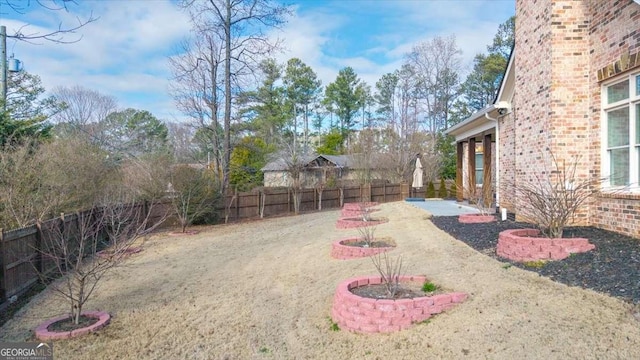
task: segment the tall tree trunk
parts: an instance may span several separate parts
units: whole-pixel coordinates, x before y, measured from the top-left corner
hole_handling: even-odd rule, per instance
[[[231,109],[231,29],[231,0],[226,0],[225,34],[225,109],[224,126],[223,165],[223,176],[222,193],[224,194],[228,186],[228,178],[230,158],[230,131]]]
[[[304,111],[303,120],[304,118],[304,154],[306,155],[308,152],[308,106],[309,105],[305,104]]]

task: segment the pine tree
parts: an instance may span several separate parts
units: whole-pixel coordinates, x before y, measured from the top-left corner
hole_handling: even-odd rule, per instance
[[[440,181],[438,193],[438,197],[441,198],[446,198],[448,194],[444,178],[441,178]]]
[[[436,194],[435,187],[432,181],[429,181],[427,187],[426,194],[426,198],[435,198],[436,196]]]

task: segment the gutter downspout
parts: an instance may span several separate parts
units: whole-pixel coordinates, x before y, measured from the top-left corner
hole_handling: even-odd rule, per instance
[[[500,148],[499,143],[500,145],[499,138],[499,122],[498,120],[506,115],[502,115],[497,118],[493,118],[488,115],[488,113],[484,113],[485,118],[491,121],[495,121],[496,125],[496,147],[495,156],[496,162],[495,166],[496,172],[495,170],[496,186],[496,208],[500,208],[500,196],[499,183],[500,175],[499,177],[500,171],[499,162]]]

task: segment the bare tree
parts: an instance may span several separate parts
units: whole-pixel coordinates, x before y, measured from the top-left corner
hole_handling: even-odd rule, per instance
[[[231,126],[233,97],[237,90],[232,89],[234,79],[253,72],[258,66],[261,60],[277,49],[277,45],[270,42],[268,36],[264,33],[264,29],[280,26],[289,12],[289,8],[274,1],[266,0],[248,0],[244,1],[230,0],[209,0],[205,1],[185,0],[180,3],[184,8],[188,9],[192,17],[192,21],[200,28],[219,36],[221,48],[224,52],[223,58],[224,66],[224,120],[223,125],[224,137],[222,149],[223,168],[222,175],[223,194],[228,184],[230,155],[231,151]]]
[[[414,169],[415,159],[416,154],[421,154],[421,162],[426,180],[431,181],[436,178],[439,167],[439,157],[434,152],[424,151],[431,148],[432,137],[424,132],[415,132],[408,138],[402,138],[396,132],[391,129],[387,129],[383,134],[382,142],[386,145],[381,152],[376,155],[377,161],[377,166],[386,174],[386,178],[395,182],[405,182],[409,180]]]
[[[458,94],[460,81],[458,75],[461,65],[461,50],[457,47],[454,35],[447,37],[436,37],[428,41],[416,45],[407,56],[407,60],[415,69],[421,85],[421,99],[426,121],[425,129],[434,136],[438,131],[448,129],[449,111]]]
[[[91,139],[98,135],[94,133],[96,129],[95,124],[102,122],[109,114],[117,109],[117,100],[112,96],[106,95],[94,90],[77,85],[70,87],[58,86],[51,91],[57,101],[63,104],[62,110],[51,119],[73,133],[80,131],[88,134]]]
[[[41,32],[36,31],[34,32],[29,31],[29,24],[26,24],[17,29],[13,30],[13,34],[8,34],[6,37],[31,43],[35,43],[39,40],[68,44],[77,42],[81,40],[82,35],[72,40],[65,38],[69,35],[76,34],[78,30],[90,23],[99,20],[91,13],[88,18],[84,19],[76,17],[77,23],[70,26],[65,26],[60,22],[57,28]],[[0,8],[3,14],[10,11],[19,14],[25,14],[32,5],[38,6],[50,11],[69,11],[69,6],[77,4],[75,0],[32,0],[28,1],[20,0],[0,0]]]
[[[294,210],[295,214],[299,214],[302,195],[303,183],[302,178],[306,163],[306,157],[302,155],[301,149],[297,148],[296,144],[284,142],[281,148],[279,155],[284,163],[287,172],[290,179],[290,186],[293,190],[294,204]]]
[[[554,153],[548,150],[551,167],[535,173],[534,177],[529,181],[519,182],[514,186],[520,205],[519,215],[524,219],[539,226],[542,233],[551,238],[561,238],[565,227],[574,221],[581,208],[592,196],[598,192],[603,179],[586,178],[579,176],[578,171],[580,160],[580,156],[573,156],[569,162],[563,159],[559,159]]]
[[[205,220],[209,219],[215,215],[216,204],[219,198],[218,190],[209,172],[182,165],[184,166],[174,166],[171,171],[170,196],[174,211],[180,223],[182,232],[186,232],[186,228],[198,220]]]
[[[373,226],[362,226],[357,228],[358,232],[360,235],[360,239],[364,242],[364,246],[362,247],[368,248],[372,247],[375,239],[375,236],[376,226],[371,225]]]
[[[79,323],[84,305],[92,296],[98,284],[107,271],[119,264],[131,246],[146,229],[148,217],[140,212],[142,208],[130,203],[115,201],[82,213],[76,213],[74,222],[66,216],[38,224],[43,235],[43,246],[38,250],[44,263],[54,265],[55,271],[38,271],[41,278],[46,284],[62,274],[62,280],[52,283],[52,289],[60,296],[68,302],[70,315],[75,325]],[[96,255],[99,250],[109,244],[109,256],[101,257]]]
[[[67,212],[79,211],[92,207],[96,198],[109,183],[118,181],[118,175],[106,157],[104,152],[82,140],[73,138],[40,144],[34,141],[28,141],[22,145],[12,146],[8,145],[0,151],[0,217],[3,227],[26,226],[42,220],[62,211]]]
[[[173,156],[176,162],[188,163],[197,160],[197,147],[193,140],[197,129],[191,124],[179,122],[168,122],[167,124],[168,131],[169,143],[173,151]]]
[[[44,185],[41,177],[43,165],[41,158],[33,155],[37,145],[30,141],[19,145],[5,145],[0,154],[0,211],[0,226],[5,228],[22,227],[32,224],[38,219],[42,219],[50,213],[52,204],[44,201],[49,190]]]
[[[382,279],[382,284],[384,285],[387,292],[387,298],[393,299],[400,288],[400,276],[402,276],[402,268],[403,264],[402,260],[402,256],[400,256],[395,260],[389,256],[385,251],[372,256],[370,258]]]

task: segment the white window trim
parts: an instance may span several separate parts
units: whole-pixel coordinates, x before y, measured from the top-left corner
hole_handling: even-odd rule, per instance
[[[603,192],[620,193],[640,193],[640,170],[638,165],[640,156],[640,144],[636,143],[636,104],[640,104],[640,94],[636,94],[636,78],[640,73],[636,71],[606,81],[601,86],[601,109],[600,113],[601,127],[601,173],[604,178],[602,186]],[[608,133],[607,110],[612,110],[625,107],[626,105],[629,109],[629,146],[613,147],[614,148],[630,148],[630,154],[629,160],[630,164],[630,184],[626,186],[615,186],[611,185],[609,180],[610,162],[608,151]],[[618,83],[625,79],[630,83],[628,99],[623,100],[610,104],[607,103],[608,96],[607,91],[608,86]]]

